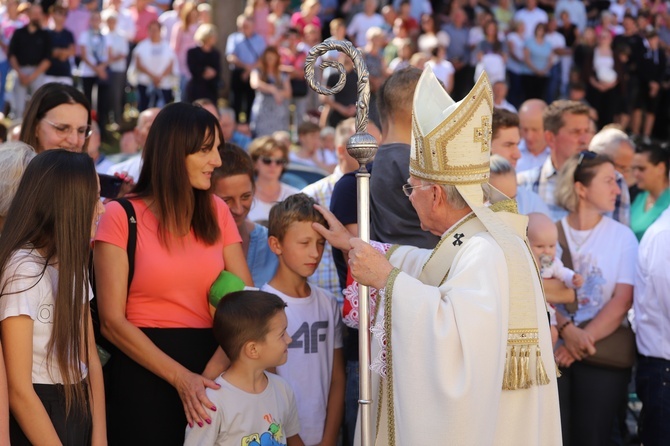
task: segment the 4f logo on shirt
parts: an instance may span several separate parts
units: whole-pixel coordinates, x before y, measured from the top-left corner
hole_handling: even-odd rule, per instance
[[[288,347],[291,348],[304,348],[304,354],[318,353],[319,342],[326,342],[326,333],[329,324],[328,321],[318,321],[313,323],[311,327],[309,326],[308,322],[304,322],[292,336],[291,335],[292,341]]]

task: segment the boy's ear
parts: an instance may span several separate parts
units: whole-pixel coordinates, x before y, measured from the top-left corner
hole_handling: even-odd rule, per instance
[[[273,236],[269,236],[268,239],[268,244],[271,250],[274,254],[278,256],[282,254],[281,247],[281,245],[277,237]]]
[[[259,350],[257,342],[253,341],[248,341],[250,342],[245,343],[242,350],[244,355],[251,359],[258,359],[259,355]]]

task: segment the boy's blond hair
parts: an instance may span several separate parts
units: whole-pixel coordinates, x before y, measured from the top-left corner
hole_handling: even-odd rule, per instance
[[[295,222],[317,222],[327,227],[326,221],[322,214],[314,208],[315,200],[303,193],[298,193],[289,197],[273,206],[270,211],[268,225],[268,235],[276,237],[281,242],[291,224]]]

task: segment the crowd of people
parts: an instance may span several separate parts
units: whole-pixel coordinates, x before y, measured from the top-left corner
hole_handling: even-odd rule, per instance
[[[667,2],[638,0],[596,2],[536,0],[508,1],[250,0],[224,45],[218,42],[209,3],[200,1],[132,1],[23,3],[5,0],[0,11],[1,107],[13,121],[0,148],[0,361],[0,444],[209,444],[349,445],[355,442],[358,405],[358,280],[362,248],[356,245],[351,253],[327,242],[358,234],[356,163],[345,147],[356,130],[357,75],[351,59],[333,50],[320,58],[341,63],[347,83],[335,96],[319,96],[305,83],[304,66],[308,51],[328,36],[350,40],[360,49],[370,74],[370,132],[381,145],[370,166],[371,237],[388,251],[393,244],[438,251],[448,226],[432,213],[467,216],[472,202],[458,201],[459,192],[415,177],[421,120],[415,105],[420,78],[430,71],[452,102],[471,97],[485,72],[491,86],[492,114],[474,130],[484,154],[491,150],[488,202],[495,211],[500,193],[512,200],[514,209],[529,218],[527,239],[546,297],[560,411],[560,435],[537,444],[626,444],[637,436],[645,446],[665,444],[670,432],[662,411],[670,402],[664,392],[670,360],[665,326],[670,322],[663,300],[670,290],[665,270],[670,222],[670,132],[670,11]],[[139,111],[134,130],[121,139],[119,150],[133,155],[115,164],[99,148],[107,133],[123,125],[128,107]],[[636,433],[625,424],[630,390],[643,402]],[[398,281],[396,292],[414,284],[390,278],[372,280],[375,291]],[[320,76],[321,85],[335,86],[341,73],[329,67]],[[224,297],[213,291],[232,276],[237,287]],[[422,393],[425,389],[395,389],[399,399]],[[222,60],[229,64],[230,77],[223,77]],[[395,411],[417,417],[410,406]]]
[[[456,100],[462,98],[482,71],[486,71],[494,86],[496,105],[516,112],[525,99],[541,99],[548,103],[560,98],[576,100],[589,105],[597,128],[616,122],[637,139],[646,142],[653,138],[666,139],[670,100],[670,72],[666,53],[670,46],[669,15],[666,3],[657,1],[585,2],[576,0],[542,1],[458,1],[442,2],[358,0],[343,2],[304,2],[292,12],[288,0],[249,2],[244,14],[237,18],[238,32],[229,35],[225,52],[233,73],[231,80],[231,104],[240,123],[251,126],[253,136],[263,136],[275,130],[266,128],[266,121],[286,123],[288,116],[264,113],[265,105],[286,108],[287,101],[293,105],[291,122],[297,126],[305,120],[319,116],[321,125],[336,126],[339,121],[354,114],[355,90],[340,93],[333,98],[320,98],[305,85],[302,67],[307,53],[324,38],[350,39],[361,50],[369,71],[373,99],[383,80],[395,71],[410,66],[431,66],[437,77]],[[339,75],[326,69],[321,84],[334,85]],[[332,51],[323,56],[322,60],[337,60],[339,53]],[[371,119],[379,124],[375,106],[370,109]],[[350,75],[356,76],[346,61],[341,61]],[[264,80],[261,84],[255,80],[254,71]]]
[[[184,1],[166,2],[107,0],[103,2],[78,0],[29,2],[8,0],[1,3],[0,26],[2,30],[0,78],[3,87],[0,96],[0,112],[15,120],[23,118],[26,101],[42,84],[54,82],[78,86],[95,107],[96,119],[104,137],[110,127],[116,129],[123,124],[125,107],[129,100],[141,111],[151,106],[168,104],[176,99],[192,100],[205,97],[216,101],[221,73],[220,54],[216,47],[217,31],[212,22],[212,6],[204,1]]]

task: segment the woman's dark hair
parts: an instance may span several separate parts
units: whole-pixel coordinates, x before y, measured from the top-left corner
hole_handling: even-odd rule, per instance
[[[662,147],[656,143],[646,144],[638,147],[638,154],[646,154],[649,162],[653,165],[656,166],[661,163],[663,163],[665,167],[665,176],[668,177],[670,173],[670,154],[667,149]]]
[[[174,103],[166,106],[159,112],[149,131],[143,154],[144,160],[139,179],[132,193],[141,198],[150,198],[155,203],[159,227],[159,237],[163,246],[169,247],[170,236],[179,237],[187,235],[192,227],[197,239],[208,245],[214,244],[221,235],[215,212],[210,190],[198,190],[191,186],[185,164],[186,157],[200,151],[219,150],[214,146],[217,135],[222,142],[222,132],[218,121],[215,116],[201,107],[185,103]]]
[[[6,275],[8,262],[17,249],[35,249],[45,258],[40,274],[33,276],[21,276],[7,277],[0,290],[0,296],[8,295],[6,286],[14,280],[35,280],[33,286],[44,277],[47,265],[58,263],[58,282],[56,290],[52,333],[47,348],[47,362],[54,358],[64,384],[67,412],[75,405],[85,408],[88,389],[80,385],[83,377],[80,363],[81,359],[88,366],[90,354],[98,354],[88,350],[89,285],[87,268],[90,250],[90,240],[93,214],[98,201],[96,171],[92,160],[86,153],[75,153],[60,149],[40,153],[28,164],[8,213],[0,242],[0,274]],[[24,270],[19,264],[17,272]]]
[[[39,153],[44,150],[37,139],[36,130],[39,123],[50,110],[63,104],[80,104],[86,109],[88,117],[87,121],[87,125],[91,125],[91,106],[85,95],[73,86],[53,82],[45,84],[36,91],[33,95],[27,106],[22,122],[20,136],[21,141],[31,146]],[[86,153],[88,145],[88,138],[84,141],[83,152]]]
[[[213,170],[212,179],[212,186],[213,188],[216,180],[237,175],[247,175],[250,179],[253,188],[255,171],[254,164],[250,156],[243,149],[236,145],[231,143],[225,143],[219,150],[220,156],[222,161],[222,165]]]

